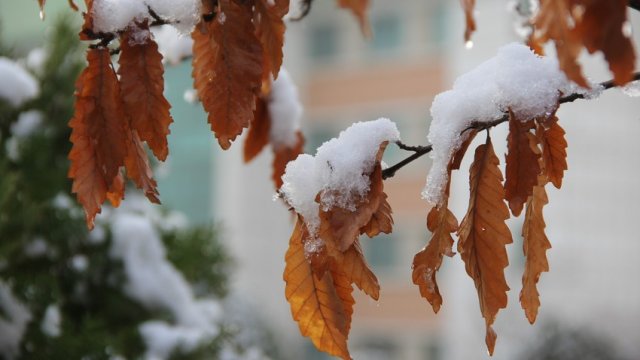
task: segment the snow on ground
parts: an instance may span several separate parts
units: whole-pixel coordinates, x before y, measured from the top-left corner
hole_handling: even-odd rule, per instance
[[[268,108],[271,120],[270,141],[271,145],[276,149],[283,147],[293,148],[296,144],[298,140],[296,133],[300,130],[300,121],[302,116],[303,108],[299,98],[298,90],[287,70],[282,67],[276,80],[272,82],[271,88],[271,92],[268,99]]]
[[[39,92],[39,86],[35,78],[19,64],[8,58],[4,57],[0,57],[0,79],[3,79],[0,83],[0,99],[7,101],[10,104],[15,107],[21,106],[24,102],[37,96]]]
[[[526,45],[511,43],[500,48],[497,55],[455,80],[453,88],[436,96],[431,107],[432,120],[427,140],[434,146],[430,155],[433,160],[433,165],[427,177],[427,183],[422,195],[430,203],[437,204],[441,202],[444,189],[448,180],[447,167],[450,159],[465,139],[467,135],[460,135],[472,122],[488,122],[501,118],[510,108],[519,120],[525,121],[550,113],[554,110],[561,95],[578,91],[593,97],[592,93],[585,89],[580,89],[574,84],[570,82],[559,68],[557,59],[550,57],[540,57],[533,53]]]
[[[396,124],[384,117],[374,121],[356,123],[340,133],[339,137],[326,142],[318,148],[315,156],[303,154],[287,165],[280,191],[286,202],[295,209],[297,213],[303,216],[308,229],[312,235],[316,232],[319,225],[319,207],[321,204],[325,211],[337,206],[346,209],[355,210],[353,202],[368,194],[370,183],[368,174],[372,171],[380,144],[386,141],[390,142],[399,141],[400,137]],[[322,192],[319,204],[315,200],[317,195]]]

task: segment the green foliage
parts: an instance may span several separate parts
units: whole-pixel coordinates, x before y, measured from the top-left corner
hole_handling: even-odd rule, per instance
[[[16,297],[29,308],[32,315],[22,342],[19,359],[109,359],[116,355],[132,359],[141,357],[146,349],[137,327],[143,322],[152,319],[172,320],[167,314],[150,311],[127,296],[122,289],[125,279],[122,263],[109,255],[111,231],[90,234],[87,230],[82,212],[70,197],[71,184],[67,177],[70,128],[66,127],[73,111],[74,82],[83,65],[82,52],[74,30],[62,19],[54,28],[46,49],[47,59],[37,77],[40,87],[40,94],[16,110],[0,100],[0,282],[9,286]],[[196,228],[179,231],[160,231],[168,251],[169,260],[195,285],[197,295],[222,297],[226,294],[229,258],[211,229]],[[30,136],[19,139],[12,138],[11,127],[25,110],[36,110],[42,113],[42,125]],[[51,304],[59,307],[62,319],[60,336],[53,337],[44,333],[41,327],[44,314]],[[174,359],[195,359],[214,358],[221,347],[220,339],[216,339],[191,355],[176,355]],[[8,317],[0,303],[0,319]],[[16,151],[11,155],[12,145]]]

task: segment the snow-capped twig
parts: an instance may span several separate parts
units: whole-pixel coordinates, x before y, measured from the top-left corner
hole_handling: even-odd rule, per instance
[[[384,180],[393,177],[396,173],[399,170],[408,164],[428,153],[432,150],[432,145],[420,146],[409,146],[397,141],[396,144],[401,149],[414,152],[415,153],[397,163],[383,170],[382,175]],[[488,122],[475,122],[463,130],[462,134],[470,130],[486,130],[508,121],[508,114],[504,114],[502,117]],[[579,99],[585,99],[585,93],[575,93],[561,97],[558,102],[561,104],[572,102]],[[617,86],[613,80],[609,80],[598,84],[603,91],[613,88]],[[635,72],[631,81],[640,81],[640,72]],[[640,6],[640,0],[638,2]]]

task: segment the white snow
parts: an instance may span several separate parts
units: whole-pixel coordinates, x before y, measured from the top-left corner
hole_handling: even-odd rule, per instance
[[[25,245],[24,250],[26,256],[28,257],[35,258],[47,255],[49,252],[49,247],[47,243],[44,238],[40,237],[35,237],[32,241]]]
[[[26,67],[34,73],[39,75],[44,72],[44,66],[49,56],[47,51],[43,48],[34,48],[29,52],[27,56],[24,60]]]
[[[74,256],[70,259],[70,264],[73,269],[78,272],[83,272],[87,270],[89,266],[89,262],[88,258],[84,255],[79,254]]]
[[[10,129],[12,135],[19,138],[25,138],[29,136],[38,129],[41,125],[43,120],[43,115],[41,111],[35,110],[31,110],[20,113],[16,122],[11,124]]]
[[[57,337],[61,335],[61,324],[62,320],[60,310],[58,306],[53,303],[46,308],[44,316],[41,325],[41,331],[46,335],[50,337]]]
[[[115,32],[125,29],[135,21],[140,22],[147,18],[151,23],[154,19],[149,14],[148,8],[150,8],[161,18],[170,22],[178,30],[184,34],[190,33],[199,19],[201,2],[198,0],[94,0],[93,5],[94,31],[99,32]]]
[[[276,149],[283,147],[293,148],[296,144],[298,139],[296,134],[299,130],[303,109],[299,96],[298,91],[287,70],[282,67],[276,80],[272,82],[271,88],[271,92],[268,98],[268,110],[271,118],[270,141],[271,145]]]
[[[315,157],[304,153],[287,165],[280,191],[285,201],[304,217],[306,225],[313,237],[316,233],[319,223],[319,204],[327,211],[335,206],[353,211],[355,210],[354,202],[368,194],[370,183],[368,175],[372,170],[375,164],[375,158],[381,143],[386,141],[390,142],[399,141],[400,137],[396,124],[384,117],[374,121],[356,123],[340,133],[339,137],[326,142],[318,148]],[[315,198],[321,192],[320,204],[315,202]]]
[[[150,309],[161,309],[170,312],[173,318],[174,324],[155,321],[142,324],[140,330],[147,346],[147,359],[166,359],[173,350],[188,351],[194,350],[196,346],[211,340],[219,334],[219,324],[221,313],[219,304],[212,300],[196,299],[191,288],[180,272],[167,260],[165,248],[150,216],[133,208],[124,206],[113,210],[111,219],[113,238],[110,256],[122,260],[127,280],[123,288],[126,294]],[[128,204],[145,201],[132,196],[128,200]]]
[[[632,97],[639,97],[640,95],[640,80],[638,80],[630,82],[620,89],[626,95]]]
[[[3,79],[0,83],[0,99],[3,99],[13,106],[17,107],[23,104],[24,102],[37,96],[39,92],[39,86],[35,78],[30,73],[26,71],[24,67],[10,59],[5,57],[0,57],[0,79]]]
[[[433,164],[427,177],[427,183],[422,195],[428,201],[434,204],[441,203],[444,188],[448,180],[447,167],[449,160],[465,139],[468,133],[460,135],[472,122],[488,122],[501,118],[510,107],[518,119],[524,121],[553,112],[561,93],[568,94],[577,89],[576,85],[569,82],[563,72],[559,70],[556,58],[536,56],[526,45],[512,43],[500,48],[497,55],[481,64],[473,70],[461,76],[454,82],[453,89],[437,95],[433,102],[431,109],[432,120],[427,140],[434,146],[430,155],[433,160]]]
[[[170,25],[163,25],[163,26],[151,28],[151,30],[158,45],[160,53],[163,55],[163,60],[174,65],[180,63],[183,59],[192,55],[193,42],[192,38],[180,32],[174,27]]]
[[[5,359],[10,360],[14,359],[19,355],[22,338],[26,330],[28,324],[32,317],[29,309],[18,300],[13,294],[8,285],[0,281],[0,311],[7,317],[0,316],[0,351],[0,355]]]
[[[198,95],[196,90],[191,88],[184,91],[183,96],[183,100],[188,103],[191,104],[195,104],[199,99],[198,100]]]

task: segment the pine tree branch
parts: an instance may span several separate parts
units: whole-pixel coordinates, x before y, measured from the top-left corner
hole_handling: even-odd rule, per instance
[[[401,149],[414,152],[413,154],[394,165],[383,170],[382,175],[383,180],[393,177],[397,171],[415,160],[432,151],[432,145],[422,146],[408,146],[399,141],[395,144]],[[486,130],[508,121],[510,117],[505,113],[502,117],[488,122],[473,122],[465,129],[460,133],[463,134],[470,130],[476,129],[477,131]],[[585,93],[574,93],[560,98],[558,102],[561,104],[572,102],[578,99],[585,99]],[[602,89],[602,91],[617,87],[613,80],[609,80],[598,84]],[[633,75],[633,81],[637,81],[640,80],[640,72],[638,72]],[[640,4],[640,0],[637,0],[636,3]]]

